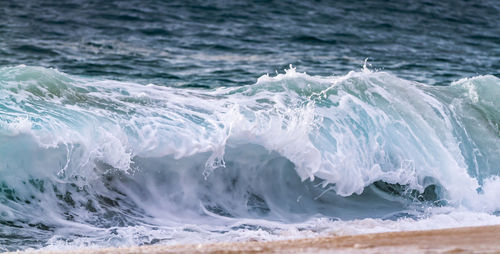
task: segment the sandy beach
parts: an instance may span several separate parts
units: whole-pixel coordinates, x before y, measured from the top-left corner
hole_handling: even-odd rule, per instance
[[[63,253],[84,254],[127,253],[153,253],[157,254],[164,253],[334,253],[461,253],[500,253],[500,225],[493,226],[469,227],[437,230],[419,231],[394,232],[348,236],[337,236],[265,242],[237,242],[167,246],[157,245],[134,247],[91,249],[93,248],[59,251],[36,251],[36,253]]]

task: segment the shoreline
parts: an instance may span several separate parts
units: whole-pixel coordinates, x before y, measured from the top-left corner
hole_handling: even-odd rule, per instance
[[[156,245],[109,248],[86,248],[71,250],[50,250],[46,251],[40,250],[10,253],[52,253],[93,254],[136,253],[247,253],[352,253],[453,253],[500,253],[500,224],[491,226],[465,227],[433,230],[392,232],[343,236],[333,236],[262,242],[231,242],[176,245]]]

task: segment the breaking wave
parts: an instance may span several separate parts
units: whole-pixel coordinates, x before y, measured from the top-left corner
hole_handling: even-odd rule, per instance
[[[402,79],[385,72],[353,71],[344,76],[319,77],[297,72],[293,67],[275,76],[264,75],[253,85],[212,89],[176,88],[151,84],[147,85],[77,77],[42,67],[17,66],[0,68],[0,225],[0,250],[8,250],[68,245],[112,246],[134,244],[175,243],[189,241],[241,240],[266,234],[265,240],[283,236],[283,231],[316,233],[326,231],[320,225],[330,223],[330,230],[354,219],[422,221],[429,217],[429,210],[475,214],[489,221],[499,221],[495,214],[500,208],[500,155],[500,79],[493,76],[481,76],[459,80],[447,86],[431,86]]]

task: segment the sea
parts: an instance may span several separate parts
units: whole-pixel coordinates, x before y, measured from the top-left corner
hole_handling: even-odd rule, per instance
[[[58,250],[159,244],[163,245],[222,242],[255,241],[500,224],[500,2],[495,0],[303,1],[187,1],[133,0],[128,1],[66,0],[0,0],[0,252],[22,250]]]

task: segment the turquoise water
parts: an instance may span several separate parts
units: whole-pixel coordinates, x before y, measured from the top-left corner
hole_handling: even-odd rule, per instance
[[[500,10],[497,2],[435,4],[429,2],[390,4],[374,2],[364,3],[213,3],[111,2],[61,3],[29,2],[2,4],[0,30],[0,238],[0,250],[47,249],[227,241],[284,239],[332,234],[347,234],[474,225],[499,224],[500,127],[499,28],[495,23]]]

